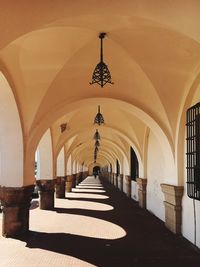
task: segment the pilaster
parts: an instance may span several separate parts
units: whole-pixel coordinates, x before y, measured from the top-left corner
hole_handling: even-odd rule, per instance
[[[177,186],[166,184],[161,184],[161,188],[163,193],[164,193],[165,199],[164,203],[165,205],[165,223],[166,227],[174,233],[176,234],[180,234],[181,232],[181,228],[182,220],[181,222],[182,214],[182,199],[184,187],[182,186]]]
[[[136,180],[138,185],[138,189],[139,205],[140,207],[146,209],[146,193],[147,179],[141,178],[137,178]]]

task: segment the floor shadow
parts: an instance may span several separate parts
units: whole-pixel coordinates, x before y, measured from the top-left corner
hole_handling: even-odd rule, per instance
[[[37,200],[33,200],[31,203],[30,210],[31,210],[35,209],[39,207],[39,201]]]
[[[137,266],[144,267],[150,266],[154,267],[185,266],[199,267],[199,260],[194,250],[189,256],[188,252],[184,253],[186,248],[183,244],[179,247],[179,251],[183,250],[177,254],[177,250],[176,247],[180,242],[174,244],[175,249],[169,249],[169,244],[163,244],[162,240],[157,244],[152,240],[146,240],[146,244],[143,243],[145,236],[140,236],[140,242],[137,236],[134,243],[128,236],[117,240],[101,239],[68,234],[64,233],[55,233],[31,232],[22,240],[26,242],[26,247],[31,248],[38,248],[74,257],[83,260],[100,267],[110,267],[115,266],[124,267],[132,267]]]
[[[103,183],[107,194],[111,198],[105,199],[96,199],[72,198],[67,200],[75,200],[90,201],[107,204],[115,209],[108,211],[103,211],[79,209],[73,208],[72,209],[55,207],[54,211],[58,213],[63,213],[79,215],[84,215],[89,217],[96,218],[109,222],[121,227],[126,233],[125,237],[117,239],[107,239],[88,237],[65,233],[50,233],[29,231],[31,232],[22,239],[26,242],[28,248],[38,248],[58,253],[65,255],[69,255],[88,262],[100,267],[157,267],[181,266],[200,267],[200,255],[198,251],[194,250],[192,245],[182,237],[174,235],[166,229],[163,222],[147,211],[141,209],[135,201],[127,198],[124,194],[107,183]],[[105,231],[112,231],[108,227]]]

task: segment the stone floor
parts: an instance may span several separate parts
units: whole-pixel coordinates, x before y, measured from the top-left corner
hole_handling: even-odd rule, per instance
[[[54,211],[46,211],[38,209],[38,200],[33,200],[30,213],[30,234],[21,240],[0,237],[0,267],[47,267],[68,267],[72,266],[81,267],[91,266],[112,267],[138,267],[148,266],[161,267],[165,266],[176,267],[181,266],[200,267],[200,255],[199,251],[183,238],[174,235],[166,229],[163,223],[150,213],[139,208],[137,203],[132,200],[128,199],[125,195],[106,183],[101,184],[98,178],[89,177],[71,193],[66,193],[66,199],[56,199]]]

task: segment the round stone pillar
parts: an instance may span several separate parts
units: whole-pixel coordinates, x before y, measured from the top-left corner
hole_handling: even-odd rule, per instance
[[[57,177],[56,182],[55,189],[56,187],[56,197],[59,198],[65,198],[65,192],[66,182],[66,178],[64,177]]]
[[[40,209],[47,210],[52,210],[54,207],[54,203],[55,181],[53,180],[40,180],[36,182],[39,188],[40,196]]]
[[[73,181],[72,175],[68,175],[66,179],[66,192],[72,192],[72,179]]]
[[[75,188],[76,186],[76,178],[77,174],[72,174],[72,188]]]
[[[20,187],[1,187],[0,190],[0,196],[3,214],[2,229],[2,235],[6,237],[14,237],[21,236],[28,232],[29,228],[29,210],[31,202],[33,190],[34,190],[34,185],[30,185],[32,186]]]

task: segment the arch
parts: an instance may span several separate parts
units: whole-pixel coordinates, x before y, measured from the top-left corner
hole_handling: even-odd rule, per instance
[[[64,147],[61,148],[63,149],[61,149],[59,154],[57,158],[56,167],[56,176],[65,176],[65,158]]]
[[[131,146],[130,149],[130,173],[131,179],[136,181],[136,178],[140,177],[139,176],[139,163],[135,152],[133,148]]]
[[[23,133],[21,124],[20,117],[17,105],[14,95],[10,86],[8,82],[2,72],[0,72],[0,134],[0,184],[4,186],[8,186],[17,187],[23,186],[23,172],[24,154]]]
[[[39,164],[40,168],[38,174],[38,179],[45,179],[49,180],[54,178],[53,161],[53,157],[52,142],[51,133],[50,129],[48,129],[43,136],[40,141],[37,149],[39,154],[38,161],[39,159]]]
[[[187,109],[191,106],[194,100],[193,97],[194,99],[195,94],[199,88],[200,84],[200,71],[197,76],[195,78],[193,82],[186,92],[183,100],[182,103],[179,114],[179,118],[177,126],[176,143],[176,168],[177,172],[178,182],[179,185],[183,185],[184,181],[185,165],[184,161],[185,157],[184,147],[185,141],[185,133],[186,113]],[[200,96],[199,99],[200,101]]]
[[[174,152],[173,143],[170,137],[159,125],[150,115],[146,113],[141,109],[136,106],[134,106],[130,103],[119,100],[109,98],[109,99],[102,98],[98,98],[99,101],[104,101],[107,103],[114,103],[119,106],[123,110],[125,110],[137,117],[152,129],[161,145],[165,147],[168,151],[169,156],[173,158]],[[27,155],[26,168],[26,176],[28,180],[34,174],[30,174],[30,168],[28,168],[28,162],[32,160],[33,157],[32,152],[33,148],[37,145],[38,140],[41,136],[44,130],[50,122],[59,117],[74,109],[77,109],[77,106],[84,106],[96,103],[97,102],[97,98],[92,98],[88,99],[83,99],[64,106],[56,111],[51,117],[48,113],[48,117],[43,118],[42,124],[39,123],[33,130],[27,145],[27,151],[30,151]],[[119,129],[113,129],[126,140],[134,148],[138,158],[142,157],[141,156],[141,151],[137,149],[136,145],[132,139],[124,132],[119,131]],[[64,145],[64,143],[60,146]]]

